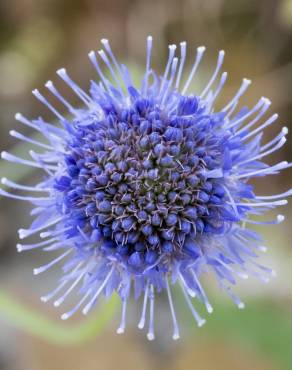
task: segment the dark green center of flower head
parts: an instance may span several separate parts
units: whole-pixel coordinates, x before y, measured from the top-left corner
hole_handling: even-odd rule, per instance
[[[74,140],[67,144],[71,154],[66,156],[67,176],[60,179],[56,186],[65,191],[64,204],[67,212],[71,213],[72,227],[80,228],[96,242],[102,241],[101,246],[114,249],[121,255],[129,258],[129,263],[136,265],[154,263],[161,254],[178,253],[190,254],[195,257],[200,254],[195,241],[204,233],[222,233],[229,218],[229,206],[224,203],[224,186],[219,179],[222,175],[222,166],[224,159],[224,136],[220,136],[216,126],[223,120],[222,114],[206,115],[197,98],[177,96],[177,102],[171,113],[156,108],[154,99],[135,99],[130,108],[118,111],[107,103],[102,113],[89,115],[86,120],[86,124],[76,121],[74,125]]]

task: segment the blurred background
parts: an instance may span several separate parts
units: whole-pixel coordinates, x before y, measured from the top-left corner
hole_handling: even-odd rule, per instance
[[[154,37],[154,49],[153,64],[161,71],[167,57],[167,44],[188,41],[190,64],[197,46],[206,45],[208,49],[197,84],[193,86],[194,92],[214,68],[216,53],[223,48],[227,52],[225,67],[230,76],[223,99],[228,99],[238,87],[243,77],[251,78],[253,82],[243,101],[250,105],[261,96],[268,96],[272,101],[271,111],[281,114],[278,123],[269,129],[265,136],[266,140],[273,137],[283,126],[292,127],[292,0],[0,0],[0,150],[10,150],[17,143],[7,134],[11,128],[20,128],[14,120],[14,114],[19,111],[30,117],[49,114],[29,93],[36,87],[44,91],[43,85],[49,79],[58,80],[55,70],[65,66],[83,88],[88,88],[90,78],[94,78],[93,70],[87,58],[88,51],[100,48],[99,40],[104,37],[110,39],[112,47],[121,60],[129,64],[136,78],[144,68],[145,40],[149,33]],[[267,285],[251,280],[240,282],[236,290],[243,297],[247,309],[240,311],[218,292],[212,279],[206,281],[215,310],[203,328],[197,328],[182,301],[178,308],[183,337],[181,341],[173,343],[170,334],[170,317],[164,314],[164,300],[162,296],[157,315],[157,340],[151,344],[135,327],[139,312],[132,305],[127,334],[118,337],[115,333],[119,318],[115,317],[106,331],[89,343],[78,346],[57,346],[14,329],[0,317],[0,370],[100,370],[179,370],[183,369],[210,370],[292,370],[292,250],[291,246],[292,232],[292,208],[288,206],[282,211],[290,220],[279,226],[262,229],[269,248],[262,261],[277,271],[277,276]],[[17,228],[31,224],[28,216],[29,208],[21,203],[0,199],[0,288],[10,292],[24,305],[28,305],[57,321],[60,314],[49,305],[41,304],[38,297],[54,286],[55,277],[49,273],[33,279],[32,268],[44,263],[44,256],[35,252],[20,255],[16,253]],[[262,194],[284,191],[291,186],[292,171],[286,170],[282,175],[259,181],[256,186]],[[1,176],[11,175],[26,178],[27,184],[38,177],[38,173],[22,174],[20,168],[1,166]],[[282,160],[292,160],[292,144],[288,145],[270,159],[270,163]],[[57,82],[59,88],[66,94],[64,84]]]

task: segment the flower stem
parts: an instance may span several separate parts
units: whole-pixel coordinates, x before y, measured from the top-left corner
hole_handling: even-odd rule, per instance
[[[41,314],[37,311],[20,303],[3,290],[0,290],[0,317],[13,326],[18,329],[57,345],[77,345],[86,342],[100,334],[115,313],[119,303],[119,298],[115,295],[113,295],[110,300],[101,304],[95,315],[87,319],[80,324],[71,324],[69,325],[62,322],[57,322]]]

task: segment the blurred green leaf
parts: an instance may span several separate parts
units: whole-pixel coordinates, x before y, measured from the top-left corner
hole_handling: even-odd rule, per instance
[[[247,302],[246,308],[239,311],[234,305],[220,302],[218,300],[214,306],[214,314],[208,317],[207,323],[200,331],[196,331],[197,335],[205,335],[208,337],[212,337],[239,342],[262,354],[273,362],[279,366],[278,370],[288,370],[292,369],[292,355],[291,351],[292,331],[292,315],[282,307],[268,300],[256,300]]]
[[[0,316],[6,323],[18,329],[57,345],[77,345],[86,342],[100,334],[107,324],[113,317],[119,304],[119,300],[117,295],[113,295],[109,301],[103,302],[93,315],[80,324],[70,324],[59,321],[57,322],[29,307],[24,305],[16,300],[11,295],[0,289]]]

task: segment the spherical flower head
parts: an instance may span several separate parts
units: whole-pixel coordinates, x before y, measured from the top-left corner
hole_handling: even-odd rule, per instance
[[[32,92],[57,118],[60,126],[46,122],[41,118],[29,120],[17,113],[16,119],[44,134],[46,144],[11,130],[11,135],[40,147],[41,152],[30,151],[31,160],[25,160],[3,151],[2,157],[7,160],[42,169],[45,174],[45,179],[34,187],[24,186],[2,178],[2,183],[16,189],[34,192],[33,196],[17,195],[1,190],[2,195],[31,202],[35,207],[32,213],[35,219],[30,228],[18,230],[21,239],[37,234],[44,240],[35,244],[18,245],[18,251],[40,248],[46,251],[60,251],[60,255],[49,263],[34,270],[36,275],[59,263],[64,263],[62,279],[54,290],[41,298],[45,301],[54,300],[55,307],[61,305],[70,293],[76,292],[77,303],[61,317],[66,320],[79,310],[86,314],[94,307],[100,295],[110,296],[115,290],[122,300],[122,316],[118,333],[124,332],[126,324],[126,309],[132,286],[136,300],[142,295],[142,312],[138,327],[144,328],[148,315],[148,339],[154,339],[154,299],[158,292],[166,291],[173,325],[173,339],[179,339],[179,330],[171,290],[171,284],[179,283],[187,304],[200,327],[205,321],[194,308],[191,298],[196,297],[203,302],[210,314],[213,310],[200,280],[204,273],[212,272],[221,288],[225,290],[239,308],[243,308],[243,304],[229,286],[236,284],[236,278],[246,278],[251,274],[266,282],[273,271],[256,263],[257,253],[264,250],[260,236],[248,228],[249,224],[277,224],[285,219],[281,214],[271,221],[257,222],[258,216],[288,202],[284,199],[291,191],[275,195],[256,195],[248,179],[276,174],[291,165],[285,162],[267,166],[264,158],[284,145],[287,129],[283,128],[278,135],[268,142],[262,143],[263,130],[277,120],[276,114],[262,120],[270,105],[270,101],[262,96],[253,107],[238,108],[240,99],[251,82],[246,78],[226,106],[215,109],[216,100],[221,93],[227,77],[227,72],[220,73],[225,53],[220,50],[215,70],[203,91],[188,93],[205,51],[205,47],[199,47],[189,75],[183,78],[186,55],[186,43],[182,41],[178,57],[175,45],[169,45],[169,55],[164,72],[160,77],[151,67],[152,38],[148,36],[146,50],[146,70],[140,86],[134,86],[128,69],[117,61],[107,40],[102,40],[103,50],[98,51],[99,61],[95,52],[90,52],[89,57],[98,75],[98,81],[92,81],[89,92],[81,89],[68,75],[64,68],[56,72],[81,100],[84,108],[73,107],[59,92],[50,80],[45,86],[64,106],[68,113],[59,112],[37,89]],[[100,61],[107,67],[109,74],[103,74]]]

